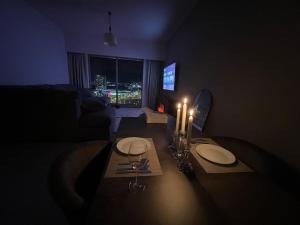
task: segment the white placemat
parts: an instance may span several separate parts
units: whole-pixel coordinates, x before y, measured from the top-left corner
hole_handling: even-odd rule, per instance
[[[237,162],[232,165],[220,165],[210,162],[207,160],[201,157],[196,151],[196,146],[199,144],[192,144],[191,147],[191,153],[196,160],[204,170],[207,173],[231,173],[250,172],[254,172],[253,170],[244,163],[238,159],[237,158]],[[204,140],[210,144],[213,144],[218,145],[216,142],[209,138],[205,138]],[[230,152],[230,149],[226,149],[229,150]]]
[[[119,168],[119,163],[129,162],[127,156],[122,154],[118,153],[118,151],[114,149],[111,155],[111,156],[107,169],[106,168],[105,178],[114,177],[131,177],[135,176],[135,173],[129,173],[121,174],[117,173],[117,169]],[[143,174],[139,173],[139,176],[154,176],[161,175],[163,174],[157,154],[155,146],[153,141],[152,138],[145,138],[150,142],[151,146],[148,150],[147,156],[149,160],[149,168],[151,171],[151,173],[145,173]]]

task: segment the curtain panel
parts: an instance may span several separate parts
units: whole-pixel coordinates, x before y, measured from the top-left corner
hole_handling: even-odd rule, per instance
[[[156,110],[158,103],[158,99],[161,92],[162,79],[163,69],[163,61],[144,60],[144,70],[143,97],[143,104],[142,102],[143,107],[148,107],[152,109],[152,110]]]
[[[70,84],[78,88],[84,88],[88,87],[88,80],[87,67],[85,57],[85,55],[80,53],[68,53],[68,65],[70,80]]]

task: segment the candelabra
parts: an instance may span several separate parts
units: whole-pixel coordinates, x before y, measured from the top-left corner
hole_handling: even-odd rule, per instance
[[[177,166],[179,170],[185,173],[190,173],[192,170],[192,166],[189,160],[189,156],[190,152],[189,146],[187,142],[188,139],[186,138],[185,134],[179,132],[175,132],[173,135],[173,141],[171,145],[170,146],[171,151],[172,149],[172,154],[174,158],[175,158],[177,162]]]
[[[187,173],[192,171],[192,166],[189,161],[191,134],[192,136],[193,114],[193,109],[190,110],[188,120],[188,127],[186,131],[187,108],[187,103],[188,99],[184,98],[183,102],[181,124],[181,129],[179,129],[180,124],[181,110],[181,103],[177,103],[177,109],[176,126],[175,131],[172,138],[172,143],[169,147],[172,151],[173,158],[174,157],[177,161],[177,166],[180,171]]]
[[[188,147],[187,143],[187,139],[185,138],[181,138],[183,139],[179,139],[178,143],[177,154],[177,166],[179,170],[185,173],[189,173],[193,170],[191,162],[189,160],[190,150]]]

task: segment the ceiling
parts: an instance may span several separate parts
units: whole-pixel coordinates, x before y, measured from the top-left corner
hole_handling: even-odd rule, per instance
[[[107,25],[108,22],[107,11],[112,11],[112,30],[119,38],[163,42],[167,41],[177,29],[184,19],[191,11],[197,2],[197,0],[27,0],[32,6],[48,17],[59,26],[67,33],[78,33],[90,35],[101,35],[108,30]]]

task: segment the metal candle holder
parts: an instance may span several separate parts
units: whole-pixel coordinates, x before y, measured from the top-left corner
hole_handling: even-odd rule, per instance
[[[174,133],[172,137],[172,143],[169,147],[172,151],[173,158],[174,157],[177,161],[177,166],[180,171],[185,172],[190,172],[192,171],[192,167],[190,162],[189,161],[190,148],[191,146],[190,144],[192,132],[193,116],[194,109],[190,109],[188,120],[188,126],[187,131],[185,130],[186,126],[187,112],[187,98],[184,98],[183,111],[182,116],[181,129],[179,132],[179,128],[180,114],[181,104],[179,103],[177,107],[176,128]]]
[[[177,166],[179,170],[185,173],[190,173],[192,170],[192,166],[189,160],[190,149],[188,148],[187,144],[187,140],[183,134],[178,134],[175,145],[176,147],[176,151],[173,155],[174,157],[177,161]]]
[[[172,136],[172,142],[168,147],[171,152],[171,153],[176,160],[176,158],[177,151],[179,138],[179,133],[175,131]]]

